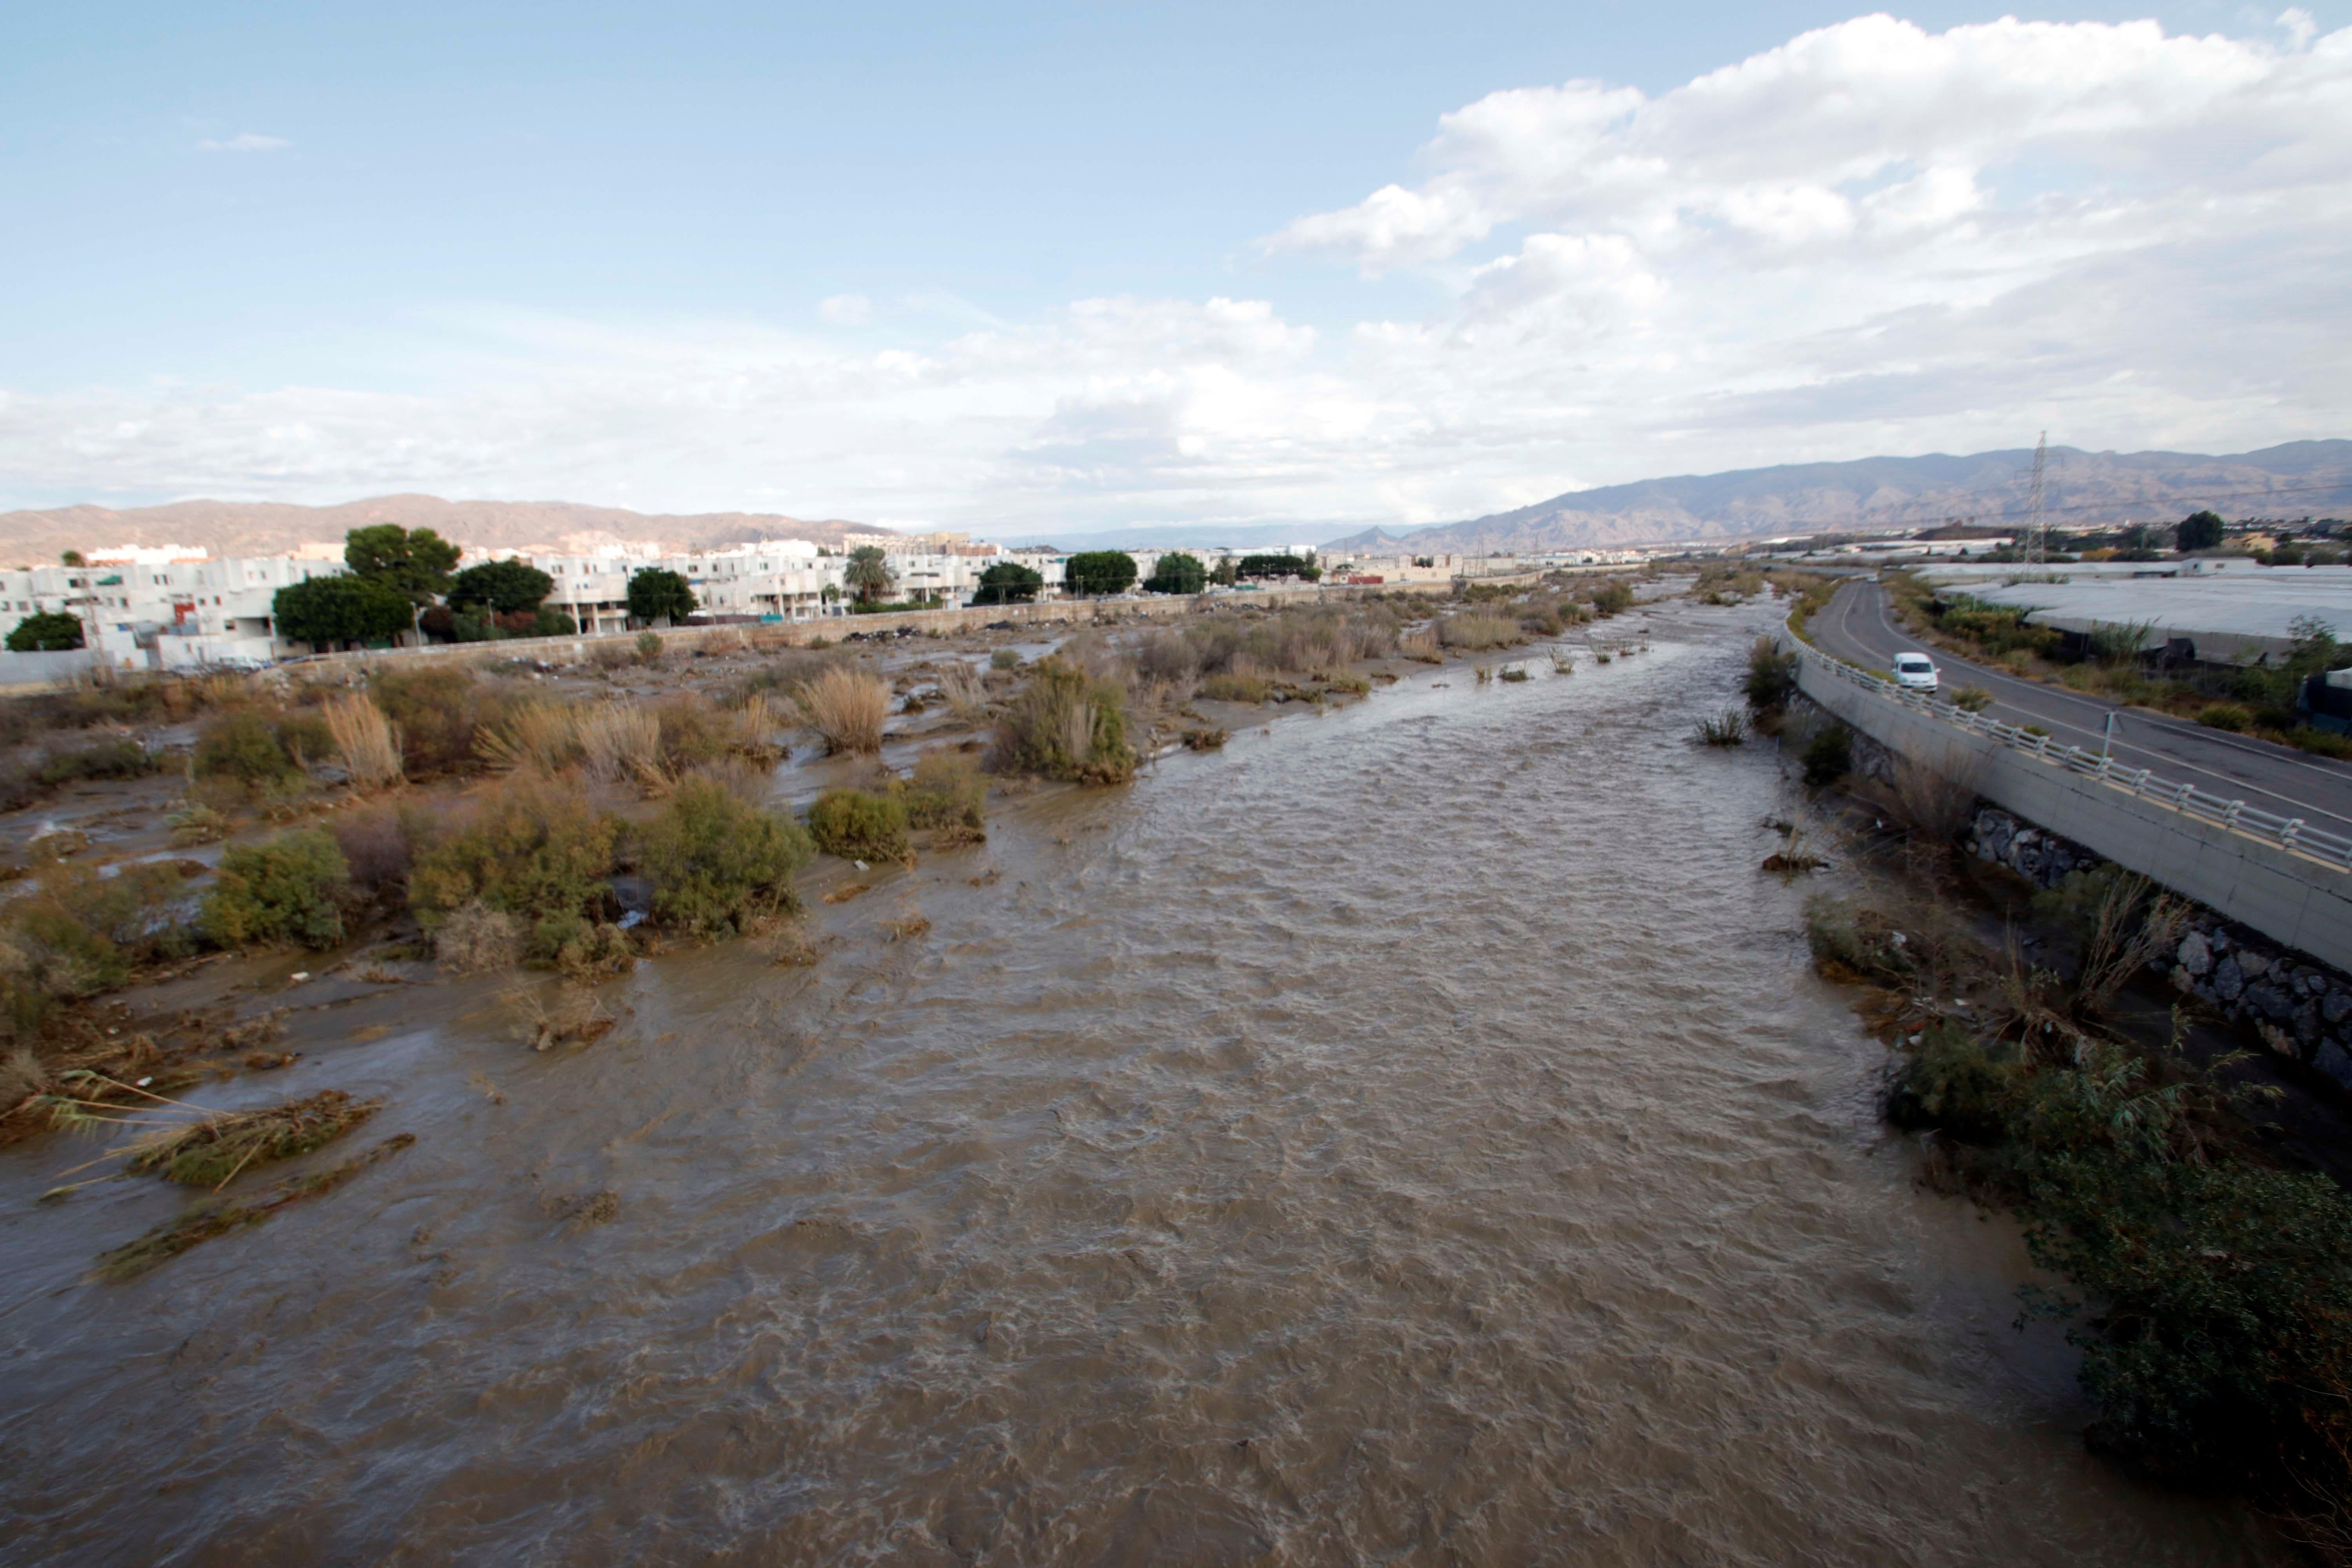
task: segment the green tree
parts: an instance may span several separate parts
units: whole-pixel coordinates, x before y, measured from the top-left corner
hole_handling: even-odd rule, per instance
[[[664,617],[679,624],[697,608],[697,600],[685,578],[674,572],[658,567],[640,570],[630,578],[625,600],[629,616],[646,624]]]
[[[500,616],[536,610],[555,586],[552,578],[547,574],[519,561],[499,561],[478,565],[458,573],[450,583],[446,597],[453,610],[484,605]]]
[[[273,599],[272,612],[277,635],[323,648],[338,643],[384,639],[411,627],[413,605],[407,594],[392,583],[353,575],[320,576],[278,590]]]
[[[61,565],[69,568],[81,568],[87,564],[83,552],[74,550],[66,550],[60,556]]]
[[[2176,548],[2181,553],[2218,548],[2223,541],[2224,521],[2216,513],[2207,509],[2191,514],[2183,521],[2177,531]]]
[[[859,546],[849,552],[843,579],[861,605],[872,603],[888,594],[896,580],[896,575],[880,546]]]
[[[1145,581],[1143,586],[1150,592],[1169,595],[1196,595],[1203,590],[1207,578],[1207,570],[1198,557],[1184,552],[1169,552],[1161,555],[1156,563],[1152,576]]]
[[[1000,562],[988,567],[981,574],[973,601],[974,605],[997,605],[1033,601],[1044,587],[1042,574],[1013,562]]]
[[[1065,568],[1065,586],[1070,594],[1087,596],[1120,594],[1134,584],[1139,572],[1132,555],[1121,551],[1082,552],[1069,556]]]
[[[36,612],[26,616],[6,635],[5,647],[11,652],[76,650],[84,647],[84,628],[79,617],[59,612]]]
[[[1302,557],[1285,553],[1253,553],[1242,558],[1236,570],[1240,578],[1250,579],[1296,577],[1311,582],[1320,577],[1320,569],[1314,564],[1312,557]]]
[[[1234,557],[1221,557],[1209,574],[1209,581],[1215,585],[1228,587],[1234,585],[1238,579],[1237,568]]]
[[[404,530],[395,524],[379,524],[350,531],[346,535],[345,564],[356,577],[388,585],[420,604],[445,591],[461,552],[430,529]]]

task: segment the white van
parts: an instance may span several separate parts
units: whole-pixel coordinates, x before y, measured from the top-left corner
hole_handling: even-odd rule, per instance
[[[1938,687],[1938,675],[1936,668],[1926,655],[1916,652],[1903,652],[1896,655],[1894,663],[1894,679],[1897,684],[1907,689],[1933,691]]]

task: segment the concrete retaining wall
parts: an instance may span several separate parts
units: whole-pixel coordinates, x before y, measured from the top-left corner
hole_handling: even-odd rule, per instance
[[[2340,969],[2352,969],[2352,875],[2075,773],[1948,725],[1833,676],[1808,658],[1800,665],[1800,686],[1807,697],[1861,732],[1916,761],[1972,779],[1978,795],[2276,941]]]
[[[1210,597],[1153,596],[1140,599],[1056,600],[1040,603],[824,617],[803,621],[659,628],[655,632],[668,647],[731,647],[746,637],[764,646],[806,646],[820,638],[838,643],[853,634],[897,634],[901,628],[944,637],[1003,623],[1044,629],[1091,624],[1175,619],[1198,612],[1243,607],[1275,607],[1376,590],[1333,585],[1268,589],[1244,595]],[[300,661],[301,667],[383,664],[402,668],[446,663],[468,664],[511,659],[540,659],[553,663],[579,662],[598,644],[631,644],[642,633],[634,632],[505,640],[388,650],[359,650],[320,655]],[[1445,593],[1450,584],[1434,584],[1425,591]],[[1403,585],[1419,592],[1424,584]]]

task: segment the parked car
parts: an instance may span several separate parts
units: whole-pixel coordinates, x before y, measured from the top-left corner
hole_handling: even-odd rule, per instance
[[[1897,684],[1907,689],[1933,691],[1938,687],[1938,676],[1936,667],[1927,656],[1914,651],[1896,654],[1894,663],[1894,679]]]

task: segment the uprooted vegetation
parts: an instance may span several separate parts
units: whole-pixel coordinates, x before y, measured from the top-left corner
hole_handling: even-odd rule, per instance
[[[2065,935],[2048,962],[1993,951],[1969,934],[1942,904],[1815,898],[1807,904],[1808,938],[1824,976],[1866,988],[1857,1009],[1892,1047],[1885,1109],[1895,1123],[1927,1133],[1935,1179],[2019,1215],[2033,1260],[2065,1279],[2069,1294],[2028,1294],[2028,1312],[2066,1319],[2083,1356],[2079,1379],[2098,1411],[2089,1442],[2175,1485],[2246,1489],[2334,1558],[2352,1538],[2352,1200],[2325,1175],[2282,1167],[2256,1123],[2275,1089],[2237,1072],[2243,1052],[2194,1064],[2180,1049],[2184,1020],[2177,1009],[2168,1042],[2136,1041],[2123,1016],[2126,987],[2179,939],[2186,909],[2137,877],[2107,867],[2074,875],[2036,900],[2037,912]]]
[[[415,1144],[415,1134],[398,1133],[330,1167],[287,1181],[253,1198],[214,1202],[180,1215],[100,1258],[98,1273],[118,1281],[133,1278],[204,1242],[262,1222],[292,1204],[335,1190],[373,1165]]]

